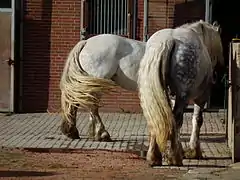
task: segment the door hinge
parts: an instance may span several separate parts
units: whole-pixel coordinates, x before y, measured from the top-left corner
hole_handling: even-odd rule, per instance
[[[9,66],[14,65],[14,60],[13,60],[10,58],[9,58],[5,61],[7,62]]]

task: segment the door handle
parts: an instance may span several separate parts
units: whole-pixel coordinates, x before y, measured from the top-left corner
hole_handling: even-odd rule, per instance
[[[9,66],[14,65],[14,60],[11,59],[11,58],[7,58],[9,59],[5,60],[8,64]]]

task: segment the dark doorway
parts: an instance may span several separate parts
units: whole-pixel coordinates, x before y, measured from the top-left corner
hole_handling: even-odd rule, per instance
[[[240,37],[240,16],[237,4],[237,0],[232,0],[231,2],[227,2],[223,0],[213,0],[213,9],[212,20],[214,21],[218,21],[221,27],[222,32],[221,35],[223,46],[224,55],[225,63],[225,68],[221,69],[218,77],[218,81],[216,85],[214,85],[212,92],[213,90],[213,92],[211,96],[211,107],[214,108],[223,108],[224,106],[224,99],[226,100],[227,99],[226,94],[226,89],[224,85],[224,79],[223,81],[224,74],[228,72],[229,49],[229,44],[233,38],[238,37],[236,36]]]
[[[182,25],[182,24],[194,22],[199,20],[202,19],[204,20],[205,16],[205,2],[202,0],[195,0],[191,1],[187,1],[180,3],[176,3],[174,7],[174,23],[173,21],[174,27],[176,27]]]

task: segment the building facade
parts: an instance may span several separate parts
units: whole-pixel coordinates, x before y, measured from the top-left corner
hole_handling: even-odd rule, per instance
[[[2,24],[0,28],[4,27],[3,23],[4,15],[7,8],[12,16],[8,21],[13,33],[9,35],[11,40],[6,46],[11,49],[8,56],[1,58],[7,58],[8,66],[4,64],[8,70],[5,74],[1,75],[2,81],[8,79],[8,84],[1,90],[0,103],[0,109],[21,112],[57,112],[60,108],[60,97],[59,82],[65,60],[69,52],[78,41],[82,38],[87,38],[97,34],[106,33],[118,34],[139,40],[149,37],[157,30],[168,27],[174,27],[191,21],[205,18],[205,5],[203,1],[171,0],[149,0],[144,2],[144,0],[49,0],[24,0],[20,1],[6,0],[0,3],[1,20]],[[104,107],[101,108],[102,111],[119,112],[140,112],[141,110],[137,92],[130,92],[119,88],[117,93],[112,93],[104,96],[103,101]]]

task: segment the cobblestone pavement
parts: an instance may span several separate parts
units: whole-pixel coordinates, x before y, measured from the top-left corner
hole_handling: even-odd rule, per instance
[[[81,138],[80,140],[71,140],[61,134],[59,127],[61,122],[61,118],[59,114],[37,113],[33,114],[14,114],[6,117],[4,114],[0,114],[0,144],[2,147],[35,148],[53,148],[76,149],[95,149],[132,151],[141,154],[141,152],[146,152],[148,144],[148,130],[144,118],[142,114],[104,113],[100,114],[105,125],[113,140],[113,142],[95,142],[88,138],[88,114],[84,113],[79,113],[78,118],[77,125]],[[201,130],[201,145],[205,159],[201,160],[193,160],[185,159],[184,162],[185,168],[198,167],[210,167],[221,168],[231,164],[231,157],[225,139],[225,128],[221,121],[224,117],[224,113],[204,113],[204,123]],[[183,146],[184,148],[189,140],[191,129],[191,113],[185,113],[183,126],[181,130],[181,135]]]

